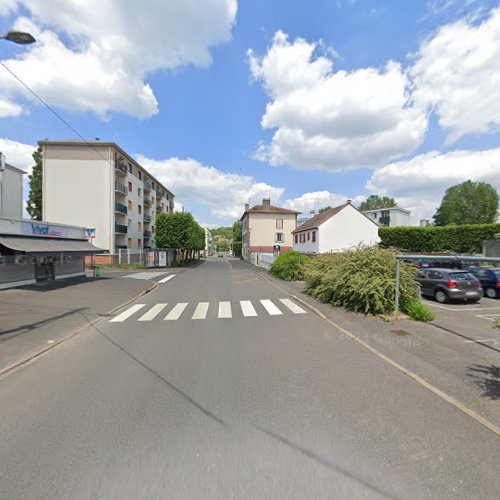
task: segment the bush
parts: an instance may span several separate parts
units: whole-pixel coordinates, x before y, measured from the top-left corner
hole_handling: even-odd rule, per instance
[[[379,235],[381,239],[380,245],[384,247],[394,247],[403,251],[416,252],[442,252],[473,253],[481,252],[484,241],[494,239],[496,234],[500,233],[500,224],[476,224],[472,225],[459,225],[436,227],[438,226],[416,227],[393,227],[395,228],[384,227],[379,229]]]
[[[394,249],[382,249],[375,247],[359,247],[345,252],[324,254],[310,260],[305,267],[304,274],[308,293],[321,300],[353,311],[374,314],[382,314],[394,311],[396,257],[399,253]],[[401,298],[415,296],[417,283],[413,280],[414,266],[401,262],[401,281],[400,294]]]
[[[271,266],[270,271],[271,274],[283,280],[290,281],[302,280],[304,275],[303,273],[305,265],[310,259],[310,258],[295,251],[290,251],[280,255]]]
[[[430,321],[434,320],[435,315],[433,310],[432,310],[417,299],[413,297],[404,297],[401,301],[401,310],[407,314],[413,319],[417,321]]]
[[[233,244],[233,250],[234,256],[241,256],[242,248],[242,242],[240,241],[234,241]]]

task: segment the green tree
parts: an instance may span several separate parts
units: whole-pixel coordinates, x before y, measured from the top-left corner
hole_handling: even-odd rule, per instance
[[[237,220],[239,221],[234,222],[232,229],[232,237],[233,241],[241,241],[242,239],[242,225],[241,221]]]
[[[333,208],[331,206],[327,206],[319,209],[319,213],[325,212]]]
[[[499,197],[497,192],[493,186],[487,183],[483,182],[476,183],[469,180],[459,184],[448,188],[442,200],[441,204],[433,217],[435,225],[439,226],[443,226],[451,224],[461,225],[468,224],[490,224],[495,222],[497,216],[499,201]]]
[[[223,241],[216,243],[216,251],[219,252],[226,252],[229,250],[229,246],[227,242]]]
[[[29,181],[30,187],[27,204],[27,210],[33,220],[42,220],[42,178],[43,174],[42,169],[42,147],[39,145],[32,155],[35,162],[35,164],[32,169],[32,172],[29,176]]]
[[[378,209],[395,207],[397,205],[396,201],[392,198],[385,196],[381,197],[378,195],[370,195],[365,201],[360,204],[359,209],[360,211],[373,210]]]
[[[175,212],[177,213],[161,213],[157,215],[155,225],[155,243],[158,248],[175,248],[175,256],[174,258],[177,262],[177,253],[181,251],[181,260],[185,259],[185,253],[188,249],[189,245],[192,241],[192,228],[194,220],[193,216],[189,213]]]

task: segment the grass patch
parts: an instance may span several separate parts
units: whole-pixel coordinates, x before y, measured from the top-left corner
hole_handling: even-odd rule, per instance
[[[401,309],[409,316],[414,320],[427,322],[428,321],[433,321],[435,317],[434,311],[414,297],[404,297],[401,303]]]

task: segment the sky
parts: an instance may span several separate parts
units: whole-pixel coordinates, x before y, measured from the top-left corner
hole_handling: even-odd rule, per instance
[[[0,61],[48,103],[80,136],[116,142],[168,187],[182,206],[208,227],[228,225],[241,216],[245,203],[256,204],[269,195],[273,204],[307,212],[351,199],[358,204],[370,194],[393,196],[399,205],[412,211],[412,224],[433,216],[447,187],[466,180],[487,181],[500,190],[500,1],[479,0],[187,0],[0,0],[0,31],[15,28],[31,32],[38,42],[26,48],[4,41],[0,44]],[[11,164],[29,171],[38,139],[76,138],[76,134],[39,103],[5,68],[0,65],[0,147]]]

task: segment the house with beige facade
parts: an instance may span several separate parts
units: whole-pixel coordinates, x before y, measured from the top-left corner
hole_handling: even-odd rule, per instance
[[[119,249],[129,249],[136,252],[143,249],[154,248],[155,216],[160,212],[174,212],[174,194],[119,146],[113,142],[68,140],[58,141],[46,140],[41,142],[43,161],[43,219],[48,222],[76,225],[95,230],[94,245],[113,253],[117,253]]]
[[[269,198],[264,198],[261,205],[256,205],[250,208],[248,204],[245,205],[245,212],[241,218],[242,226],[242,257],[247,260],[251,260],[258,265],[261,253],[273,253],[275,246],[279,246],[281,253],[291,250],[293,246],[292,233],[297,227],[297,216],[300,212],[284,208],[273,206]]]
[[[0,217],[21,218],[23,214],[23,179],[24,171],[6,162],[5,156],[0,151]]]
[[[296,228],[293,232],[293,249],[302,253],[313,254],[342,251],[362,244],[367,245],[373,245],[379,242],[378,231],[379,226],[351,204],[351,199],[344,204],[330,209],[314,216]]]

